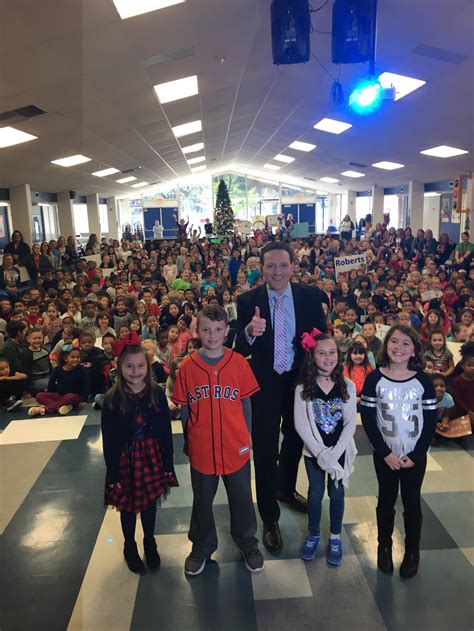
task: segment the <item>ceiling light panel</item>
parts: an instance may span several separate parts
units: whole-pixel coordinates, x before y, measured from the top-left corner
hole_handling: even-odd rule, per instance
[[[184,147],[180,148],[184,154],[193,153],[201,150],[204,149],[204,143],[200,142],[202,143],[198,143]]]
[[[181,3],[186,1],[184,0],[113,0],[118,13],[122,19],[125,19],[157,10]]]
[[[99,171],[93,172],[92,175],[99,177],[105,177],[119,172],[119,169],[113,168],[110,168]]]
[[[366,174],[355,171],[350,170],[343,172],[340,174],[346,177],[357,178],[364,177],[365,175]]]
[[[314,125],[314,129],[327,132],[329,133],[338,134],[342,133],[352,127],[351,124],[336,120],[327,118],[324,118],[320,121]]]
[[[448,146],[442,145],[433,148],[421,151],[420,153],[429,156],[443,158],[447,158],[465,154],[469,153],[468,151]]]
[[[155,91],[161,104],[164,104],[181,99],[196,95],[198,94],[198,84],[197,75],[193,75],[188,77],[160,84],[154,86]]]
[[[295,158],[290,156],[288,156],[281,154],[277,154],[273,159],[277,161],[289,164],[295,161]]]
[[[266,164],[265,163],[264,168],[271,170],[276,171],[280,170],[281,167],[277,165],[270,164]]]
[[[392,73],[384,72],[379,77],[379,81],[383,89],[384,88],[389,88],[394,87],[396,92],[395,101],[399,100],[426,84],[426,81]]]
[[[137,178],[133,176],[129,176],[118,180],[115,182],[123,184],[136,180]]]
[[[202,122],[203,121],[199,120],[173,127],[172,126],[172,130],[176,138],[184,137],[184,136],[188,135],[202,131]]]
[[[323,177],[319,179],[321,180],[320,181],[327,183],[338,183],[339,181],[340,180],[335,178],[329,177]]]
[[[386,170],[395,170],[401,168],[403,168],[405,165],[397,163],[386,161],[382,161],[377,163],[372,164],[372,168],[373,167]]]
[[[289,148],[292,149],[305,152],[309,152],[315,149],[316,145],[309,143],[299,141],[295,141],[289,145]]]
[[[188,162],[189,165],[196,164],[200,163],[205,161],[205,156],[199,156],[201,157],[197,157],[189,159]]]
[[[147,182],[139,182],[141,183],[133,184],[132,187],[134,188],[138,188],[146,186],[149,186],[149,183]]]
[[[7,127],[0,128],[0,148],[12,146],[37,139],[38,137],[16,129],[12,127]]]
[[[206,170],[206,166],[204,165],[202,165],[197,167],[191,168],[191,172],[194,173],[196,173],[201,172]]]
[[[87,157],[80,154],[71,156],[51,161],[54,164],[65,167],[69,167],[84,163],[89,161],[92,159]]]

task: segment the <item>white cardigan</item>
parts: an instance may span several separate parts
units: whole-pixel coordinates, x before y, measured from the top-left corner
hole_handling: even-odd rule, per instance
[[[349,397],[347,401],[343,403],[343,429],[336,445],[329,447],[325,446],[314,419],[312,408],[312,402],[303,400],[301,395],[303,386],[298,384],[295,391],[294,413],[295,427],[297,432],[304,442],[303,455],[316,458],[319,466],[334,480],[337,487],[340,480],[344,487],[348,488],[348,480],[354,469],[354,461],[357,451],[354,440],[354,436],[356,425],[356,392],[354,383],[345,377],[347,385]],[[345,451],[344,466],[343,468],[338,461]]]

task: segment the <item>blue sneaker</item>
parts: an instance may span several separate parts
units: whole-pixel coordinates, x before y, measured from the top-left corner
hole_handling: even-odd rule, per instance
[[[328,564],[335,566],[339,566],[342,561],[342,543],[340,539],[329,539],[328,543],[326,559]]]
[[[315,536],[309,535],[306,539],[300,551],[300,558],[306,561],[310,561],[314,560],[320,540],[320,536]]]

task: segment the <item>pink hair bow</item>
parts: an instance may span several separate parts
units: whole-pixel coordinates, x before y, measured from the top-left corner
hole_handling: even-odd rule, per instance
[[[319,330],[315,326],[310,333],[304,332],[301,337],[301,345],[305,351],[309,351],[317,347],[317,342],[314,338],[323,333]]]

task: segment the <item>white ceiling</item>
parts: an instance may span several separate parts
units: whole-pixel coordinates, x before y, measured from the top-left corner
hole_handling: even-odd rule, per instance
[[[0,27],[0,113],[33,103],[48,113],[16,124],[17,128],[38,136],[38,140],[0,150],[0,188],[29,182],[32,190],[54,192],[71,189],[81,194],[124,195],[135,189],[114,182],[123,174],[98,179],[90,173],[111,166],[124,170],[142,165],[139,181],[166,181],[190,175],[190,170],[170,127],[202,118],[203,132],[180,139],[183,146],[204,140],[207,167],[214,170],[234,163],[258,170],[280,152],[297,157],[294,163],[283,166],[276,177],[283,181],[287,175],[317,179],[324,176],[340,178],[343,187],[362,191],[374,184],[396,187],[413,179],[428,182],[450,179],[461,172],[474,171],[474,2],[470,0],[379,0],[377,68],[426,80],[427,85],[397,103],[385,103],[377,114],[361,118],[347,111],[332,114],[328,103],[332,80],[313,58],[306,65],[274,66],[271,59],[270,0],[188,0],[184,3],[121,21],[112,0],[2,0]],[[198,74],[199,95],[160,106],[153,90],[153,84]],[[331,64],[331,36],[314,32],[311,39],[312,51],[334,77],[340,70]],[[463,62],[455,64],[411,52],[419,43],[467,56]],[[327,115],[354,124],[350,130],[338,136],[314,130],[312,125]],[[467,155],[444,160],[420,155],[420,151],[443,143],[470,151]],[[367,72],[367,65],[341,65],[340,78],[347,95],[354,82]],[[313,27],[322,32],[330,32],[332,0],[320,11],[313,14]],[[51,160],[78,153],[91,157],[93,161],[67,169],[50,164]],[[340,177],[350,161],[367,165],[366,177],[356,180]],[[406,168],[392,172],[379,171],[369,165],[382,159],[402,163]],[[317,149],[309,154],[286,149],[295,139],[316,143]],[[332,189],[308,180],[308,185]]]

